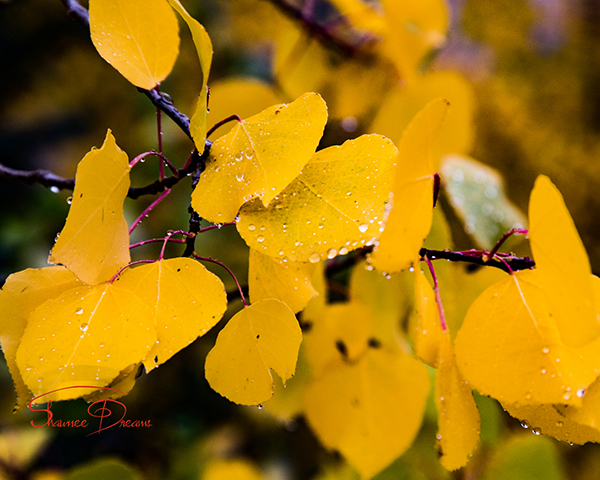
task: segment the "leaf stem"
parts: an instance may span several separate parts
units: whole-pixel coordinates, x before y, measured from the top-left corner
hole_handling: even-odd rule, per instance
[[[509,231],[503,235],[501,239],[497,242],[493,249],[489,252],[487,260],[494,257],[501,246],[508,238],[514,234],[519,234],[528,235],[529,231],[525,229],[516,228]]]
[[[247,303],[241,287],[236,277],[230,269],[224,264],[216,260],[207,257],[203,257],[199,255],[194,252],[193,255],[195,258],[199,260],[211,262],[221,266],[222,267],[227,270],[227,271],[231,276],[235,282],[241,297],[243,303],[245,307],[248,307],[248,303]]]
[[[182,230],[179,230],[175,231],[170,231],[166,233],[168,234],[164,237],[163,242],[164,242],[160,252],[158,260],[162,260],[164,256],[164,252],[167,244],[171,236],[178,234],[181,234],[185,236],[189,236],[191,235],[187,232]]]
[[[157,261],[155,260],[151,260],[148,259],[144,260],[139,260],[132,262],[131,262],[120,269],[119,270],[108,282],[108,284],[112,284],[119,276],[124,270],[130,267],[138,264],[147,263],[154,263]]]
[[[166,189],[163,193],[148,206],[133,223],[129,229],[130,236],[134,230],[137,226],[142,220],[143,218],[147,217],[150,212],[172,191],[170,189]]]
[[[208,138],[215,131],[220,127],[231,121],[236,120],[241,124],[242,120],[239,116],[234,114],[220,121],[211,127],[208,131],[206,135]]]
[[[440,325],[443,332],[447,332],[447,325],[446,321],[438,284],[437,279],[433,265],[429,257],[425,256],[424,259],[428,266],[433,279],[434,285],[434,290],[436,298],[436,302],[440,319]]]

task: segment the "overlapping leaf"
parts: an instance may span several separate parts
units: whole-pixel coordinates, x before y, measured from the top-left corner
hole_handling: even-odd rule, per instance
[[[547,177],[539,176],[531,193],[529,211],[531,246],[537,269],[540,273],[538,281],[545,292],[555,322],[562,340],[568,345],[576,347],[584,345],[597,338],[600,333],[600,321],[596,315],[597,309],[594,298],[590,265],[587,254],[560,193]]]
[[[434,292],[424,274],[418,267],[415,273],[415,307],[417,318],[416,330],[414,339],[415,349],[415,353],[422,361],[431,366],[437,366],[439,349],[442,342],[443,332],[440,323],[440,318]]]
[[[233,221],[241,205],[254,197],[260,198],[264,206],[268,205],[301,171],[313,154],[317,146],[327,119],[326,105],[318,94],[306,93],[290,104],[272,106],[259,114],[239,122],[232,130],[213,144],[206,168],[192,195],[192,207],[203,217],[214,222],[222,222]]]
[[[283,262],[250,249],[248,283],[250,299],[252,303],[269,298],[276,298],[287,304],[294,313],[301,311],[310,299],[317,294],[310,281],[311,276],[316,265],[308,263],[290,262]]]
[[[164,80],[173,67],[179,51],[179,34],[177,18],[166,0],[90,0],[89,5],[91,34],[93,43],[100,55],[130,82],[136,86],[146,89],[151,89]]]
[[[227,306],[227,301],[224,287],[220,279],[197,262],[188,258],[175,258],[167,260],[162,260],[134,268],[123,273],[115,283],[121,288],[129,290],[144,301],[152,313],[156,332],[155,343],[145,356],[144,365],[148,371],[164,363],[175,354],[212,328],[221,318]]]
[[[122,267],[130,262],[128,229],[123,213],[123,203],[130,186],[128,157],[118,146],[109,129],[103,145],[100,149],[92,149],[81,161],[78,166],[72,202],[65,225],[50,254],[49,263],[62,264],[75,274],[79,279],[89,285],[96,285],[109,280]]]
[[[570,347],[562,341],[544,290],[540,286],[541,271],[520,271],[487,289],[473,304],[468,312],[455,344],[458,365],[465,379],[482,394],[489,395],[506,404],[557,404],[580,405],[582,400],[576,393],[586,389],[598,377],[600,361],[600,340],[579,348]],[[594,281],[595,297],[600,297],[600,281]]]
[[[471,389],[462,377],[456,364],[454,352],[451,346],[447,331],[441,339],[437,363],[437,370],[435,390],[435,400],[438,413],[438,429],[437,442],[438,450],[441,455],[440,461],[444,467],[451,471],[465,466],[479,441],[480,423],[479,412],[475,403]]]
[[[81,282],[73,273],[63,267],[59,266],[41,269],[29,269],[12,274],[7,280],[0,293],[0,344],[15,386],[17,397],[15,409],[22,409],[33,396],[24,382],[16,362],[16,353],[27,324],[28,318],[35,309],[49,298],[55,297],[64,291],[77,287]]]
[[[316,153],[297,178],[266,207],[256,200],[250,202],[241,209],[237,229],[248,245],[262,253],[291,261],[316,262],[323,258],[330,258],[371,243],[379,236],[391,188],[391,176],[397,151],[391,141],[378,135],[365,135],[341,145],[327,148]]]
[[[203,152],[204,150],[207,129],[208,99],[208,95],[207,84],[211,66],[213,52],[212,43],[204,27],[188,13],[178,0],[168,0],[170,4],[186,22],[192,34],[192,37],[197,51],[202,71],[202,83],[195,111],[190,121],[190,133],[199,152]]]
[[[257,405],[270,399],[273,394],[273,381],[271,369],[277,373],[284,383],[294,374],[302,333],[293,312],[281,301],[274,299],[266,299],[243,309],[230,319],[224,329],[220,332],[215,345],[206,358],[205,371],[206,378],[213,389],[235,403],[250,405]]]
[[[384,230],[370,258],[376,269],[390,273],[401,271],[417,261],[419,257],[418,252],[431,227],[433,211],[433,194],[434,176],[439,166],[434,163],[434,149],[436,138],[448,108],[447,102],[441,98],[432,101],[416,116],[403,133],[399,147],[398,162],[396,166],[393,193],[393,205],[385,221]]]
[[[331,368],[320,377],[314,379],[307,389],[305,399],[305,415],[311,427],[323,444],[328,448],[337,450],[366,478],[372,477],[405,451],[412,442],[420,426],[429,387],[429,378],[423,365],[396,347],[392,350],[370,348],[358,362],[342,362],[335,368]]]
[[[73,386],[104,386],[110,383],[126,368],[142,359],[156,340],[156,332],[151,311],[136,294],[115,284],[105,284],[94,286],[82,286],[68,290],[56,297],[45,302],[35,309],[28,319],[16,356],[17,365],[25,383],[36,396],[59,388]],[[64,390],[53,395],[53,400],[76,398],[83,393],[77,390]]]

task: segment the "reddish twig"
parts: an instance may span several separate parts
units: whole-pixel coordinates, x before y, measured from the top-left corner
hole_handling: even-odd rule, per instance
[[[129,234],[131,234],[139,223],[143,220],[143,218],[147,217],[150,212],[154,208],[172,191],[170,189],[166,189],[163,193],[148,206],[133,223],[129,229]]]
[[[436,298],[436,302],[440,319],[440,325],[443,332],[447,332],[447,325],[446,321],[438,284],[437,279],[434,268],[429,257],[425,256],[424,259],[428,266],[433,279],[434,285],[434,290]]]
[[[247,303],[241,287],[236,277],[230,269],[224,264],[216,260],[207,257],[203,257],[193,252],[194,257],[199,260],[211,262],[221,266],[222,267],[227,270],[227,271],[231,276],[236,284],[237,288],[239,292],[243,303],[246,308],[249,304]]]

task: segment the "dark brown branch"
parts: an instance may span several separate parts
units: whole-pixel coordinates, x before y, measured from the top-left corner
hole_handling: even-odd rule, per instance
[[[491,266],[502,270],[508,273],[535,267],[535,262],[528,257],[503,256],[501,261],[496,258],[485,260],[482,255],[474,252],[455,252],[444,250],[435,250],[422,248],[419,253],[421,257],[427,257],[432,260],[439,259],[445,259],[450,261],[471,263],[482,266]]]
[[[437,250],[421,248],[419,254],[423,260],[426,257],[432,260],[444,259],[448,261],[469,263],[482,266],[488,266],[498,268],[508,273],[535,267],[535,262],[528,257],[518,257],[500,254],[502,257],[502,261],[496,257],[486,260],[484,252],[476,251],[456,252],[445,250]],[[335,274],[350,268],[363,259],[373,251],[373,247],[366,247],[351,252],[347,255],[338,257],[328,262],[326,272],[327,278],[332,278]]]
[[[87,27],[89,30],[89,14],[87,9],[79,4],[76,0],[61,0],[63,4],[67,7],[67,15],[71,20],[76,21]]]
[[[18,180],[27,184],[33,184],[38,183],[48,188],[55,187],[60,189],[73,190],[75,182],[74,179],[67,179],[59,176],[47,170],[39,169],[40,170],[27,171],[12,169],[0,163],[0,177],[6,178],[14,180]]]
[[[304,13],[303,9],[289,3],[285,0],[270,0],[276,7],[289,17],[300,22],[310,33],[310,34],[318,39],[325,45],[331,46],[339,50],[343,53],[349,56],[354,56],[363,44],[372,38],[367,35],[362,35],[360,44],[356,45],[333,34],[330,28],[320,25],[316,23]]]
[[[159,193],[173,186],[188,175],[196,171],[199,164],[204,170],[204,163],[209,154],[212,143],[207,140],[205,144],[205,149],[202,155],[198,155],[197,151],[194,152],[192,160],[188,165],[183,168],[177,170],[174,175],[154,182],[143,187],[131,187],[128,192],[128,197],[134,199],[143,195]],[[66,179],[55,174],[47,170],[41,170],[27,171],[17,170],[7,167],[0,163],[0,177],[21,181],[28,184],[33,184],[38,183],[48,188],[55,187],[59,189],[69,190],[73,190],[75,185],[75,179]]]

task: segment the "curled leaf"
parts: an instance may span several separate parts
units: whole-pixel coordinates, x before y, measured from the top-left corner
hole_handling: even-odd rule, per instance
[[[88,285],[96,285],[107,281],[122,267],[130,262],[128,227],[123,214],[123,203],[130,185],[129,173],[130,169],[127,156],[117,145],[115,139],[109,129],[103,145],[100,149],[92,149],[79,163],[75,179],[75,186],[72,202],[65,225],[59,235],[48,259],[49,263],[62,264]]]

